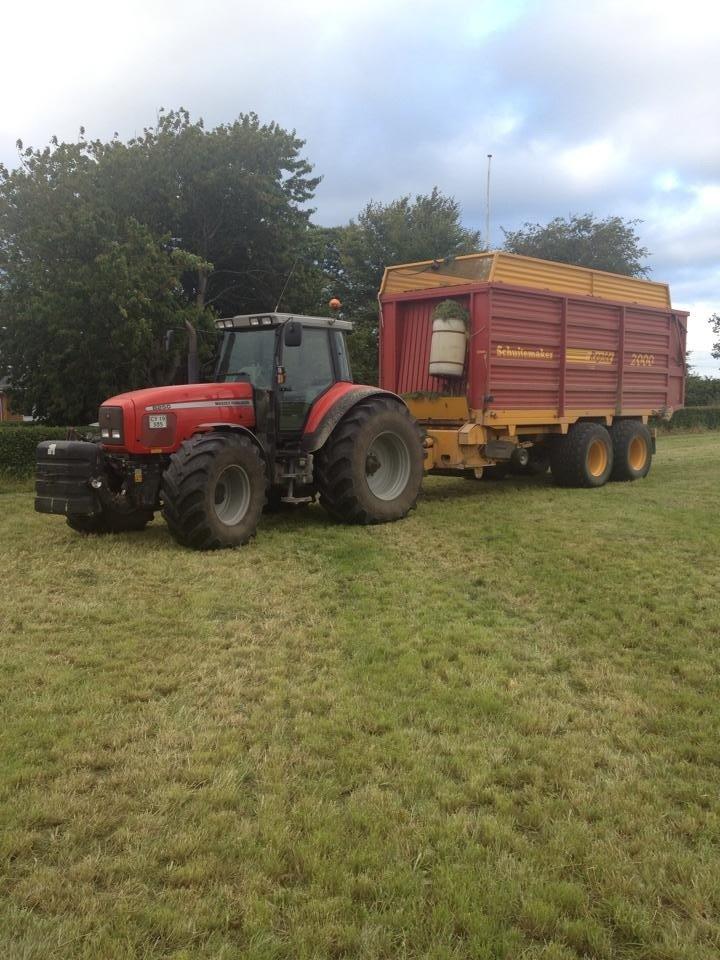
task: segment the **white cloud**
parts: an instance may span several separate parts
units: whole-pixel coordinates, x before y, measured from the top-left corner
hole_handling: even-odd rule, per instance
[[[720,272],[718,265],[720,250],[720,179],[715,183],[692,184],[677,190],[671,195],[663,194],[649,201],[646,213],[647,230],[653,236],[653,252],[659,261],[678,271],[687,267],[704,267],[708,276],[713,278],[720,308]]]
[[[714,81],[720,38],[720,17],[709,0],[587,0],[581,4],[560,0],[445,0],[366,0],[361,4],[339,4],[334,0],[267,0],[262,4],[208,0],[202,5],[185,0],[128,0],[122,5],[76,0],[61,4],[44,0],[31,5],[12,4],[4,13],[0,58],[0,161],[15,163],[14,139],[42,146],[53,132],[68,139],[84,123],[90,136],[131,136],[155,120],[157,107],[184,105],[213,125],[252,108],[307,137],[306,153],[324,179],[317,194],[318,222],[337,223],[357,213],[366,201],[428,191],[434,184],[459,199],[472,226],[483,225],[486,154],[493,153],[493,242],[501,242],[500,228],[575,212],[643,218],[642,239],[653,253],[654,277],[669,281],[685,303],[712,304],[720,299],[717,267],[720,226],[720,86]]]
[[[663,192],[669,192],[680,188],[680,181],[678,176],[672,169],[658,173],[654,179],[653,184],[656,189]]]
[[[625,158],[624,151],[613,143],[612,139],[605,137],[564,149],[559,154],[556,164],[569,178],[587,189],[599,186],[616,176],[623,167]]]

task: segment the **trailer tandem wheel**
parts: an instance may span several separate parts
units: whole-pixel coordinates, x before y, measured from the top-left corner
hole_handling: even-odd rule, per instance
[[[652,459],[652,438],[648,427],[640,421],[632,420],[618,420],[613,426],[611,431],[614,459],[611,481],[631,481],[645,477],[650,470]]]
[[[610,477],[613,466],[613,447],[609,432],[605,427],[593,422],[581,422],[573,425],[566,436],[556,438],[551,449],[551,467],[553,478],[557,485],[569,487],[598,487],[604,485]]]

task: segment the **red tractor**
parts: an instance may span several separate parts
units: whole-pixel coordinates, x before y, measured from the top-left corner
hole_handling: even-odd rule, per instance
[[[182,545],[203,550],[243,545],[253,536],[265,505],[311,502],[318,493],[321,504],[334,519],[347,523],[368,524],[400,520],[415,505],[423,475],[423,434],[400,397],[383,389],[353,384],[344,340],[351,323],[339,319],[267,313],[216,321],[221,338],[212,382],[144,389],[110,398],[100,407],[98,439],[44,442],[38,446],[35,509],[40,512],[65,515],[71,528],[87,534],[142,530],[161,509],[172,536]]]

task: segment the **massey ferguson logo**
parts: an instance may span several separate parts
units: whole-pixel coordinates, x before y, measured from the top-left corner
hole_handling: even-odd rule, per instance
[[[240,407],[247,407],[252,405],[252,401],[248,399],[203,399],[205,400],[188,401],[160,404],[153,404],[145,408],[147,412],[157,412],[182,409],[200,409],[217,408]]]

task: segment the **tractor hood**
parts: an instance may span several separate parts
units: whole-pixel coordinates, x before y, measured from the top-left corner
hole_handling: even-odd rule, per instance
[[[105,401],[102,406],[123,406],[129,401],[139,410],[153,407],[202,402],[210,406],[231,404],[232,400],[252,398],[252,388],[247,382],[233,382],[229,383],[201,383],[147,388],[118,395]]]
[[[132,453],[158,453],[173,452],[183,441],[193,435],[218,425],[251,428],[255,422],[252,386],[246,382],[191,384],[149,388],[117,395],[104,402],[100,408],[99,419],[103,446],[108,450],[124,451]]]

